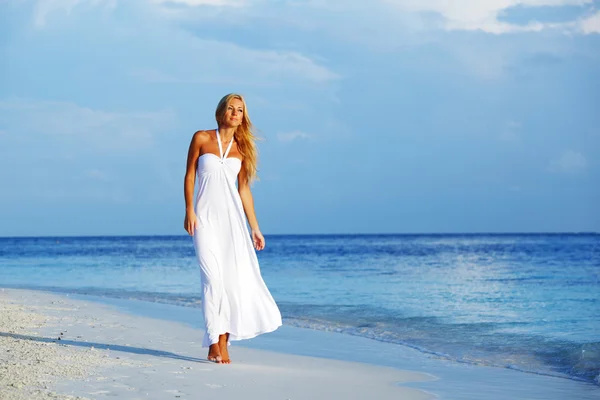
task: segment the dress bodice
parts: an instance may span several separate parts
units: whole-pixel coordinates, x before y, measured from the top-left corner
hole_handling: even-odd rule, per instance
[[[236,157],[231,157],[221,158],[215,154],[211,153],[206,153],[198,158],[197,171],[199,176],[209,173],[208,174],[221,170],[225,168],[228,175],[232,173],[235,177],[238,174],[241,168],[242,161]]]

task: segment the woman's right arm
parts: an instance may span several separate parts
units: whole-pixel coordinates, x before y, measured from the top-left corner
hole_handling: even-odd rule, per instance
[[[196,217],[193,198],[196,175],[196,167],[198,158],[200,154],[200,149],[204,140],[206,135],[206,131],[197,131],[194,135],[191,141],[188,152],[186,170],[184,181],[184,193],[186,212],[184,222],[184,228],[188,233],[188,234],[193,236],[196,226]]]

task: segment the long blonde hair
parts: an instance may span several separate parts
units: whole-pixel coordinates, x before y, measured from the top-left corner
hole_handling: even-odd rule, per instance
[[[246,103],[242,95],[231,93],[223,97],[218,104],[215,113],[215,117],[219,127],[224,121],[227,108],[232,99],[239,99],[243,104],[243,116],[241,124],[237,128],[234,134],[234,137],[237,143],[239,151],[243,158],[243,162],[242,166],[245,170],[247,179],[249,184],[256,179],[258,159],[257,149],[255,142],[257,139],[253,132],[253,127],[248,114]]]

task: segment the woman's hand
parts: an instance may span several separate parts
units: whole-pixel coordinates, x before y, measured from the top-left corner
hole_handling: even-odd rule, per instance
[[[253,229],[252,232],[252,239],[255,249],[259,251],[264,249],[265,247],[265,240],[261,232],[257,229]]]
[[[194,211],[193,210],[187,212],[184,221],[184,228],[188,233],[192,237],[194,233],[196,228],[197,222],[197,217]]]

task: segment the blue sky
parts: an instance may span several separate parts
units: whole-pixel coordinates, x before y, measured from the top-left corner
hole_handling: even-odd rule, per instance
[[[289,0],[13,0],[0,3],[0,236],[32,235],[183,234],[183,178],[188,144],[194,130],[214,128],[214,108],[224,94],[237,91],[245,95],[250,115],[264,140],[260,142],[260,180],[252,187],[262,233],[367,233],[600,231],[600,2],[587,0],[371,0]]]

